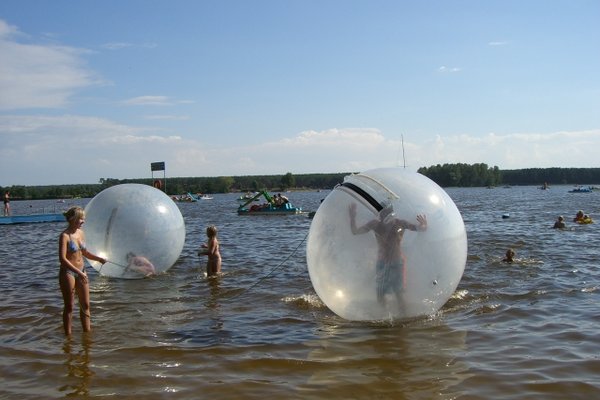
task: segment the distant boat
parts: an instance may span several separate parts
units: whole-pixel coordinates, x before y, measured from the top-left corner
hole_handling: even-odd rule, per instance
[[[252,192],[248,192],[245,194],[240,196],[237,200],[240,201],[244,201],[244,202],[248,200],[254,199],[258,192],[250,193]],[[258,201],[258,199],[255,200]]]
[[[18,224],[27,223],[57,222],[64,222],[66,217],[61,213],[51,213],[47,214],[36,214],[20,215],[6,216],[0,217],[0,225]]]
[[[268,215],[273,216],[302,214],[302,209],[294,206],[288,202],[277,207],[274,203],[274,199],[265,191],[258,192],[254,197],[249,199],[243,204],[239,206],[237,211],[238,215]],[[250,208],[245,207],[254,201],[258,200],[262,196],[266,201],[266,203],[262,205],[252,205]]]
[[[190,199],[192,200],[190,201],[207,200],[211,200],[214,198],[206,194],[193,194],[188,192],[187,194],[187,198]]]
[[[569,190],[569,193],[588,193],[592,192],[592,188],[590,187],[586,187],[578,186],[571,190]]]
[[[197,202],[195,201],[199,200],[190,193],[185,194],[187,195],[177,195],[171,196],[172,200],[178,202]]]

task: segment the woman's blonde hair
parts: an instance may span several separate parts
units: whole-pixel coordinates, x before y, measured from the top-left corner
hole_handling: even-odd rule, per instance
[[[70,222],[76,219],[78,219],[83,218],[85,214],[84,209],[78,206],[75,206],[70,208],[65,212],[63,214],[68,222]]]

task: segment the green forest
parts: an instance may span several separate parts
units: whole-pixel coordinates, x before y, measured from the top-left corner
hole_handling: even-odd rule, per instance
[[[430,178],[442,187],[490,187],[504,185],[557,185],[561,184],[586,185],[600,184],[600,168],[538,168],[507,170],[500,170],[497,166],[491,167],[484,163],[470,164],[455,163],[419,168],[418,172]],[[264,189],[271,191],[330,189],[341,183],[350,172],[344,173],[295,174],[289,172],[283,175],[231,176],[211,177],[176,177],[160,180],[161,187],[169,196],[188,193],[222,193],[256,191]],[[9,187],[0,187],[1,192],[10,191],[12,199],[46,199],[87,198],[92,197],[107,187],[126,183],[155,184],[156,178],[131,179],[100,178],[98,183],[94,184],[31,186],[14,185]]]
[[[443,187],[491,187],[503,185],[564,185],[568,184],[577,185],[594,185],[600,183],[600,168],[537,168],[506,170],[500,170],[497,166],[491,167],[484,163],[472,164],[473,165],[457,163],[458,164],[446,164],[420,168],[418,172],[428,177]]]

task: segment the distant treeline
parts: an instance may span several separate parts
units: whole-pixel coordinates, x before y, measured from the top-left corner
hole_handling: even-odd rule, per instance
[[[351,173],[338,173],[306,174],[294,175],[289,172],[283,175],[273,175],[205,177],[176,177],[163,179],[159,178],[127,179],[101,178],[97,184],[52,185],[44,186],[26,186],[16,185],[9,187],[0,187],[1,192],[10,191],[12,199],[51,199],[86,198],[92,197],[104,189],[118,184],[133,183],[155,185],[156,181],[160,181],[161,188],[169,195],[176,195],[188,193],[201,193],[206,194],[255,191],[263,190],[276,191],[330,189],[342,182],[344,177]]]
[[[457,163],[422,167],[417,171],[428,177],[443,187],[479,187],[505,185],[543,185],[572,184],[591,185],[600,183],[600,168],[538,168],[511,170],[500,170],[497,166],[491,167],[484,163],[470,165]],[[222,193],[256,191],[264,189],[271,191],[330,189],[343,182],[343,178],[351,173],[293,174],[289,172],[284,175],[265,175],[224,177],[180,177],[168,178],[164,181],[160,179],[160,184],[167,194],[172,195],[188,193]],[[154,185],[157,179],[127,179],[101,178],[97,184],[54,185],[42,186],[25,186],[17,185],[0,188],[1,192],[10,191],[12,199],[47,199],[88,198],[111,186],[127,183],[136,183]]]
[[[474,165],[462,164],[447,164],[428,167],[422,167],[418,169],[418,172],[428,177],[442,187],[470,187],[493,186],[499,185],[502,181],[502,174],[498,167],[489,168],[485,163],[472,164]]]
[[[473,165],[457,163],[458,164],[446,164],[420,168],[418,172],[428,177],[443,187],[477,187],[507,185],[537,185],[541,186],[545,183],[549,185],[570,184],[592,185],[600,183],[600,168],[537,168],[506,170],[500,170],[497,166],[491,167],[484,163],[473,164]]]

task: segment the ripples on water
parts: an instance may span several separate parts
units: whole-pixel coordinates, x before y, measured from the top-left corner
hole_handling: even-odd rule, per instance
[[[0,398],[114,397],[242,399],[276,398],[321,399],[456,399],[594,398],[600,396],[598,333],[598,225],[572,226],[567,232],[549,229],[559,213],[569,221],[579,208],[598,218],[598,193],[569,194],[566,186],[543,191],[529,186],[506,189],[447,189],[464,217],[470,245],[465,273],[455,294],[437,315],[401,323],[360,323],[341,320],[322,305],[313,290],[306,270],[305,241],[311,221],[304,216],[273,218],[237,217],[235,195],[215,195],[213,200],[179,204],[186,221],[186,243],[179,261],[166,273],[156,278],[130,281],[104,278],[90,270],[93,333],[83,336],[75,319],[73,338],[64,339],[61,324],[62,302],[57,284],[57,238],[64,225],[59,223],[2,226],[0,288],[2,292],[0,306]],[[195,254],[208,224],[217,224],[222,248],[224,277],[208,280],[204,278],[204,261]],[[306,210],[314,210],[326,193],[291,193],[292,201]],[[11,202],[14,213],[33,207],[54,206],[49,202]],[[507,264],[500,262],[509,246],[517,251],[517,263]]]

